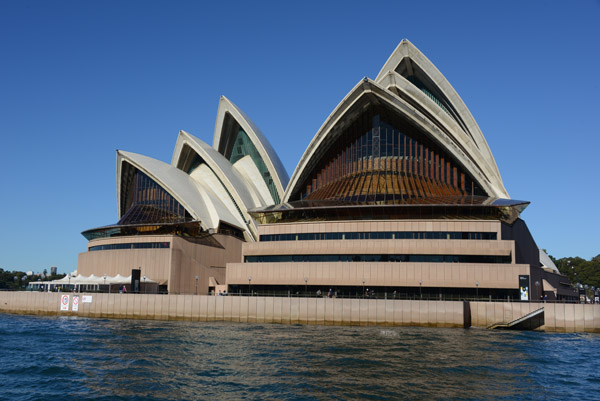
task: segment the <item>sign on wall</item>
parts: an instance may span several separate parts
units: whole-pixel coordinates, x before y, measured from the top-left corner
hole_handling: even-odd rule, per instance
[[[69,302],[70,296],[65,294],[64,293],[61,297],[60,310],[63,311],[68,311],[69,309]]]
[[[82,303],[92,303],[92,296],[90,295],[83,295],[82,298]]]
[[[519,279],[520,299],[522,301],[528,301],[529,299],[529,275],[519,275]]]
[[[78,311],[79,301],[80,298],[79,295],[75,295],[73,296],[72,307],[72,311]]]

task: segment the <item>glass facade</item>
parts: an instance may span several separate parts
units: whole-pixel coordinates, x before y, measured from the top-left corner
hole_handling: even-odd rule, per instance
[[[116,244],[112,244],[93,246],[88,248],[88,251],[115,250],[130,249],[161,249],[170,248],[170,242],[144,242],[142,243],[134,243]]]
[[[428,263],[478,263],[501,264],[509,264],[513,261],[510,255],[425,255],[403,254],[352,254],[320,255],[268,255],[246,256],[244,262],[251,263],[270,263],[293,262],[405,262]]]
[[[156,182],[139,170],[134,168],[130,177],[132,181],[125,187],[129,189],[127,193],[122,194],[126,201],[127,210],[117,224],[122,225],[157,223],[180,223],[194,221],[191,216],[178,201]]]
[[[154,224],[116,225],[97,228],[84,231],[82,234],[86,239],[91,240],[101,238],[107,238],[140,235],[175,235],[185,237],[192,237],[196,238],[206,236],[207,232],[203,230],[200,221],[192,221],[194,222],[167,224]]]
[[[305,221],[379,220],[433,219],[448,220],[499,220],[512,225],[530,202],[479,197],[455,197],[453,198],[431,198],[421,199],[388,201],[384,205],[376,204],[335,201],[296,201],[249,212],[261,224],[266,224]]]
[[[436,143],[395,113],[382,106],[371,105],[337,135],[335,141],[324,152],[308,177],[304,179],[301,193],[293,194],[290,200],[331,200],[379,202],[395,201],[400,202],[412,199],[474,195],[486,196],[483,190],[459,164]]]
[[[233,164],[248,154],[251,158],[259,171],[273,198],[276,204],[280,202],[279,196],[275,184],[265,163],[257,149],[243,129],[238,128],[237,132],[232,141],[231,152],[229,156],[229,161]]]
[[[378,239],[441,239],[464,240],[497,240],[497,232],[407,232],[335,232],[313,233],[301,233],[283,234],[261,235],[260,242],[284,241],[330,240],[355,240]]]
[[[444,105],[417,77],[413,76],[406,76],[407,80],[409,81],[418,88],[428,97],[432,100],[449,115],[452,117],[452,115],[449,111]]]
[[[460,125],[465,132],[471,135],[468,128],[452,104],[429,75],[422,70],[418,65],[406,57],[398,66],[395,71],[407,79],[411,83],[420,90],[443,110]],[[403,96],[403,91],[399,91],[399,95],[405,100],[421,111],[423,112],[419,105],[414,102],[410,96]]]

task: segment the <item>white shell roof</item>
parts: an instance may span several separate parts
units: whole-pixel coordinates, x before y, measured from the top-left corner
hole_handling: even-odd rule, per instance
[[[274,182],[280,198],[282,198],[286,187],[289,181],[289,177],[281,161],[269,142],[264,135],[254,123],[234,104],[224,96],[221,96],[217,116],[214,135],[213,145],[214,149],[219,149],[220,142],[224,140],[223,125],[226,115],[232,116],[246,133],[260,154],[267,167]]]
[[[216,150],[198,138],[184,131],[180,131],[172,159],[172,167],[178,166],[183,155],[183,151],[186,145],[200,156],[217,179],[219,183],[211,182],[209,191],[212,190],[219,198],[223,198],[225,193],[232,198],[235,203],[234,208],[226,206],[230,203],[225,200],[220,204],[226,209],[228,214],[235,216],[235,226],[240,227],[240,219],[244,222],[244,226],[249,230],[250,235],[256,237],[257,233],[257,225],[248,213],[248,209],[269,205],[263,202],[263,198],[254,192],[254,188],[246,179],[242,173],[241,175],[228,160]],[[210,180],[195,176],[196,181],[206,186]],[[241,211],[242,216],[239,216]]]
[[[253,192],[257,197],[257,201],[263,205],[271,205],[275,204],[269,189],[264,181],[260,172],[248,154],[234,163],[233,166],[234,170],[238,172],[245,180],[249,187],[253,188]]]
[[[121,194],[121,182],[122,164],[126,162],[143,172],[156,182],[180,203],[190,214],[195,219],[200,220],[203,228],[207,230],[218,228],[220,219],[236,226],[238,223],[234,220],[230,222],[226,213],[218,213],[214,206],[221,206],[220,209],[227,210],[219,204],[204,191],[196,185],[195,180],[187,174],[180,170],[164,162],[145,156],[139,154],[122,151],[117,151],[117,197],[118,205],[120,205]],[[121,211],[119,207],[119,217],[121,217]]]
[[[559,270],[544,250],[540,249],[539,250],[539,256],[540,262],[542,265],[542,267],[547,268],[552,270],[556,273],[560,274]]]
[[[178,165],[185,145],[187,145],[199,155],[223,183],[227,189],[234,198],[239,207],[243,206],[247,209],[262,206],[266,206],[257,202],[248,188],[244,178],[234,169],[232,164],[222,155],[216,150],[198,138],[184,131],[180,131],[175,148],[171,165],[175,167]]]
[[[386,105],[429,134],[464,167],[491,197],[509,198],[490,150],[477,124],[463,102],[447,80],[427,58],[407,40],[403,40],[391,55],[374,81],[365,79],[357,84],[336,107],[323,124],[305,151],[290,180],[279,158],[264,135],[241,110],[224,96],[220,99],[212,147],[185,131],[180,131],[173,155],[171,165],[143,155],[121,151],[117,151],[117,198],[120,218],[122,164],[126,162],[142,171],[154,180],[175,198],[195,219],[200,220],[204,229],[216,229],[221,221],[239,227],[243,222],[245,230],[253,236],[257,236],[256,225],[247,210],[270,205],[273,201],[268,188],[249,156],[240,159],[234,167],[218,150],[222,141],[229,140],[224,136],[232,133],[224,132],[224,123],[227,116],[233,118],[246,133],[258,151],[270,173],[282,203],[287,202],[321,157],[321,150],[325,150],[335,139],[332,133],[339,122],[343,121],[354,105],[368,98]],[[454,113],[452,117],[418,88],[400,74],[407,65],[417,68],[449,103]],[[192,176],[178,169],[186,144],[204,160],[205,165]]]
[[[328,137],[337,123],[341,121],[355,104],[364,96],[375,96],[386,104],[433,136],[444,149],[456,158],[491,197],[509,198],[490,150],[484,137],[472,116],[452,86],[433,64],[415,47],[407,40],[403,40],[389,58],[374,82],[366,78],[355,86],[338,105],[326,120],[310,143],[295,169],[282,202],[288,202],[293,194],[300,190],[299,186],[318,160],[320,146],[328,146],[333,139]],[[437,89],[444,95],[465,125],[466,129],[424,93],[404,77],[395,71],[403,60],[407,57],[421,69],[434,83]]]
[[[191,173],[190,175],[194,180],[206,202],[209,207],[209,213],[217,219],[225,221],[230,223],[235,221],[235,225],[239,227],[246,227],[244,217],[237,212],[236,207],[229,195],[219,180],[206,164],[202,164]]]
[[[386,88],[393,86],[404,93],[410,96],[442,119],[447,124],[453,127],[449,130],[456,141],[468,151],[470,157],[477,161],[479,166],[489,180],[496,187],[495,195],[499,197],[510,198],[505,189],[498,169],[490,149],[480,129],[472,115],[456,91],[449,82],[428,58],[409,41],[405,38],[399,44],[382,68],[375,81]],[[448,122],[448,115],[429,98],[402,76],[395,72],[405,58],[409,60],[408,65],[417,66],[428,78],[439,92],[448,100],[460,119],[465,125],[464,129],[457,122],[453,124]]]
[[[383,88],[376,83],[367,79],[365,79],[356,85],[331,114],[319,130],[309,145],[296,168],[286,192],[283,202],[289,202],[291,195],[299,190],[298,186],[318,161],[320,146],[326,146],[336,139],[328,137],[338,122],[344,118],[351,108],[365,96],[373,96],[379,101],[390,107],[426,132],[433,134],[441,146],[463,164],[465,168],[491,197],[504,197],[503,186],[499,188],[489,181],[473,159],[463,152],[459,146],[428,118],[405,101],[393,93]]]

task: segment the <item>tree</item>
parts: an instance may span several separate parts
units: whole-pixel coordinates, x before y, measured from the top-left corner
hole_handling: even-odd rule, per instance
[[[597,288],[600,287],[600,255],[597,255],[588,261],[579,257],[566,257],[557,260],[551,256],[550,257],[562,274],[566,275],[573,284],[579,283],[583,285],[593,286]]]
[[[5,290],[21,290],[25,289],[30,282],[34,282],[40,280],[44,280],[41,274],[37,275],[28,276],[25,272],[19,271],[8,271],[0,268],[0,289]],[[52,279],[58,279],[63,278],[65,274],[57,275]]]

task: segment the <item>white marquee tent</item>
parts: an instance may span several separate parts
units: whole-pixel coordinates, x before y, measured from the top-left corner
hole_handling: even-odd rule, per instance
[[[68,275],[58,280],[46,281],[30,282],[29,287],[33,290],[39,290],[44,287],[47,291],[51,291],[58,287],[69,287],[89,290],[89,289],[94,288],[98,290],[100,286],[109,285],[127,285],[131,283],[132,276],[123,276],[119,274],[115,276],[97,276],[93,275],[87,276],[82,275],[72,276]],[[145,276],[141,281],[145,284],[158,284],[157,282]]]

